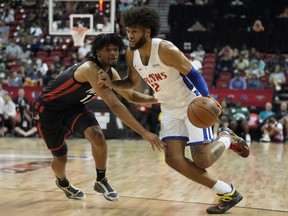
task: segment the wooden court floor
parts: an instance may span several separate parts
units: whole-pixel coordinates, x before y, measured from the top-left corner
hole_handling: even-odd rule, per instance
[[[87,216],[93,215],[110,216],[199,216],[206,215],[206,210],[215,200],[216,196],[214,192],[183,177],[167,166],[164,161],[163,152],[153,152],[147,142],[136,140],[108,140],[109,154],[107,175],[110,183],[120,193],[120,200],[115,202],[106,201],[103,196],[93,191],[95,176],[94,162],[91,156],[90,145],[85,139],[68,139],[69,155],[69,160],[67,168],[68,177],[76,187],[80,188],[85,192],[87,197],[84,201],[68,200],[54,183],[55,179],[50,167],[51,156],[41,139],[0,138],[0,216],[7,216]],[[280,216],[288,215],[288,144],[258,143],[251,143],[251,155],[246,159],[240,158],[234,152],[228,151],[207,171],[227,182],[232,182],[244,198],[238,205],[228,211],[225,215],[253,216],[257,215],[266,216]]]

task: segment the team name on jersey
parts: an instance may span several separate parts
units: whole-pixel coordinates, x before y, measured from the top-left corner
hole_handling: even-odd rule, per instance
[[[159,72],[161,73],[156,73],[150,74],[146,77],[144,79],[145,82],[150,85],[155,92],[158,92],[160,87],[160,86],[158,82],[162,80],[165,80],[167,78],[167,74],[166,76],[165,72]]]

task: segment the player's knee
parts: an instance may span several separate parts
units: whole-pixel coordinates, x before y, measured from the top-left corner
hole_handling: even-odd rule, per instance
[[[165,156],[165,160],[166,164],[172,168],[177,170],[177,167],[181,164],[181,160],[184,160],[178,157],[172,156]]]
[[[105,140],[104,134],[103,133],[100,127],[96,126],[92,126],[92,127],[87,128],[84,133],[86,138],[91,142],[93,143],[96,142],[104,142]]]

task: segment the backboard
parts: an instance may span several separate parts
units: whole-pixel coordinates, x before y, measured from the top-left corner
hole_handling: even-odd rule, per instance
[[[87,35],[96,35],[100,33],[113,33],[115,25],[115,8],[116,0],[49,0],[49,35],[71,35],[71,29],[75,27],[84,27],[88,29]]]

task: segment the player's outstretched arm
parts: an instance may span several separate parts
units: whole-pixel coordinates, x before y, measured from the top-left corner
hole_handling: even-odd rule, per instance
[[[114,89],[114,85],[110,83],[117,81],[123,81],[116,70],[114,69],[112,69],[113,76],[112,81],[110,78],[107,73],[100,69],[98,72],[98,79],[106,80],[104,81],[106,82],[101,82],[101,81],[98,83],[103,83],[107,86],[111,88],[112,88],[129,102],[131,103],[140,104],[153,104],[158,103],[158,100],[152,96],[150,95],[144,94],[135,90],[134,90],[131,88],[119,88],[115,87]]]
[[[83,82],[88,81],[95,91],[98,96],[101,97],[115,115],[118,116],[121,121],[137,133],[143,137],[146,141],[150,142],[153,150],[157,149],[162,152],[164,144],[159,138],[156,134],[152,133],[147,130],[137,121],[124,104],[120,102],[118,98],[112,90],[99,82],[97,74],[100,69],[99,67],[92,63],[86,63],[78,69],[75,75],[75,77],[78,81]]]
[[[121,90],[127,89],[131,89],[137,87],[137,86],[140,82],[141,77],[133,66],[133,53],[128,47],[126,54],[126,61],[128,68],[127,72],[127,76],[123,79],[116,79],[110,80],[105,74],[100,71],[98,73],[98,77],[99,83],[105,84],[106,86],[111,87],[115,89],[123,89]]]
[[[105,87],[105,89],[98,93],[98,94],[109,107],[114,114],[120,118],[120,120],[133,130],[143,137],[143,139],[149,142],[150,142],[152,149],[155,150],[157,149],[162,152],[164,144],[159,138],[156,134],[152,133],[147,130],[137,121],[124,104],[120,102],[118,98],[111,89]]]

